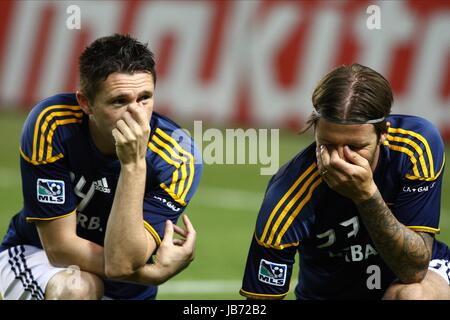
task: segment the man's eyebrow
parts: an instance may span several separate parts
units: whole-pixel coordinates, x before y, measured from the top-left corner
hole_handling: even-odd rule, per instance
[[[107,101],[111,102],[112,101],[119,99],[129,99],[132,97],[128,94],[124,93],[121,93],[113,95],[107,97]],[[138,95],[139,98],[143,96],[147,95],[151,97],[153,96],[153,92],[149,90],[145,90],[141,92]]]
[[[145,90],[141,92],[140,91],[139,96],[147,95],[152,96],[153,94],[153,92],[149,90]]]
[[[112,95],[107,98],[109,99],[107,100],[112,100],[120,98],[129,98],[129,95],[124,93],[120,93],[122,94]]]
[[[348,143],[345,145],[358,146],[365,146],[369,144],[369,142],[365,141],[352,141]],[[325,144],[333,144],[335,143],[327,139],[319,136],[317,139],[322,143]]]

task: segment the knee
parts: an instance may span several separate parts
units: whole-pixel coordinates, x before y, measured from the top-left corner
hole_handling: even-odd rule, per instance
[[[427,299],[423,286],[419,283],[412,284],[394,284],[389,287],[386,291],[383,297],[383,300],[422,300]]]
[[[59,299],[63,300],[98,300],[102,298],[103,294],[103,283],[100,284],[101,280],[95,275],[90,274],[82,276],[80,280],[76,280],[70,281],[64,285],[61,293]]]
[[[102,298],[104,289],[102,280],[96,275],[86,272],[80,272],[76,275],[72,274],[67,275],[65,271],[53,277],[47,286],[45,296],[47,300],[97,300]]]

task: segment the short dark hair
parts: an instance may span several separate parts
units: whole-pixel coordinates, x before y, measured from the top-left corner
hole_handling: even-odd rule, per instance
[[[95,97],[101,83],[111,74],[117,72],[132,74],[136,72],[150,72],[156,85],[156,79],[155,62],[153,53],[147,48],[147,44],[142,43],[128,35],[114,34],[115,35],[99,38],[89,45],[81,54],[79,60],[80,85],[81,89],[91,103],[95,100]]]
[[[393,100],[393,96],[391,87],[389,83],[382,75],[370,68],[355,63],[349,66],[343,65],[331,71],[320,80],[313,93],[312,98],[312,103],[315,110],[308,121],[307,126],[302,132],[308,130],[311,126],[315,125],[320,117],[339,123],[370,123],[376,119],[382,119],[386,117],[390,114]],[[373,123],[378,136],[387,131],[386,120]]]

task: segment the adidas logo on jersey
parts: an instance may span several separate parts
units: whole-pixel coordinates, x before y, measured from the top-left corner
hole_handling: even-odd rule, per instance
[[[97,190],[104,193],[110,193],[111,191],[111,190],[108,186],[106,178],[102,178],[102,179],[95,181],[94,184],[95,190]]]

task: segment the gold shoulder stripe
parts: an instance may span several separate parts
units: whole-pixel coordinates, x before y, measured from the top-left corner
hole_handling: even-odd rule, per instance
[[[408,226],[406,227],[415,231],[421,232],[425,232],[429,233],[438,234],[440,233],[440,229],[432,228],[433,227],[421,226]]]
[[[186,187],[183,191],[180,198],[182,202],[185,202],[186,197],[192,185],[193,180],[195,172],[195,168],[194,165],[195,161],[193,155],[189,152],[183,149],[176,140],[167,134],[162,130],[160,128],[156,128],[156,133],[157,133],[163,138],[167,141],[171,143],[176,150],[182,154],[183,154],[188,157],[189,161],[189,173],[188,182]]]
[[[76,209],[74,209],[74,210],[66,214],[54,217],[46,218],[30,217],[26,217],[26,221],[28,222],[39,221],[49,221],[58,219],[63,218],[64,218],[73,214],[76,213]]]
[[[20,147],[19,149],[20,153],[23,159],[28,162],[34,165],[39,165],[52,163],[64,157],[65,156],[61,153],[55,156],[42,161],[33,160],[26,156],[22,149]]]
[[[31,160],[36,162],[37,154],[37,141],[40,127],[40,123],[43,117],[48,111],[56,109],[65,109],[67,110],[78,111],[82,109],[78,106],[60,105],[51,105],[53,106],[46,107],[39,115],[35,123],[33,141],[33,148]]]
[[[432,178],[425,178],[419,177],[412,175],[408,175],[408,173],[405,177],[410,180],[430,181],[434,181],[434,180],[438,179],[442,172],[444,168],[446,160],[445,154],[444,153],[443,160],[443,161],[440,169],[436,175]]]
[[[172,181],[170,185],[170,192],[171,194],[175,194],[175,190],[176,184],[178,180],[178,170],[180,167],[180,163],[176,162],[172,158],[168,157],[164,151],[160,149],[151,142],[150,141],[148,145],[152,151],[156,153],[164,160],[168,163],[176,167],[172,176]]]
[[[60,126],[72,123],[80,123],[82,122],[81,118],[83,117],[83,113],[80,114],[75,117],[77,117],[76,119],[72,119],[56,120],[52,125],[50,128],[50,131],[47,136],[47,154],[46,158],[51,158],[52,156],[53,148],[52,144],[53,140],[53,136],[57,127]],[[39,159],[41,159],[41,150],[39,147]],[[42,150],[43,152],[43,147]]]
[[[283,294],[265,294],[253,293],[240,289],[239,293],[243,296],[250,298],[259,299],[279,300],[284,298],[288,293],[289,292],[287,292]]]
[[[319,175],[319,171],[316,169],[313,173],[308,179],[302,186],[300,189],[295,195],[289,202],[278,217],[272,229],[269,237],[267,241],[267,244],[271,244],[274,238],[275,233],[287,214],[291,209],[296,202],[305,194],[307,189],[309,188],[312,183]],[[281,241],[281,238],[279,242],[278,239],[280,236],[279,234],[278,236],[275,245],[279,245]],[[306,198],[301,202],[302,204]]]
[[[182,200],[168,187],[163,183],[161,183],[160,186],[163,190],[167,192],[176,202],[183,206],[185,206],[188,204]]]
[[[186,157],[182,156],[180,157],[170,146],[165,143],[154,134],[152,137],[152,141],[156,143],[158,145],[162,147],[170,154],[172,159],[174,158],[180,161],[181,175],[181,179],[178,185],[178,189],[177,196],[180,197],[182,196],[184,186],[187,176],[187,164],[188,160]],[[171,189],[175,194],[175,189]]]
[[[417,139],[424,145],[429,162],[429,170],[431,174],[431,178],[434,178],[435,173],[434,169],[434,165],[432,153],[429,145],[427,141],[423,136],[416,132],[410,130],[406,130],[401,128],[389,128],[387,132],[394,133],[407,134]],[[428,178],[430,177],[426,177],[424,178]]]
[[[148,222],[144,220],[144,226],[145,228],[152,236],[154,238],[157,245],[158,246],[160,245],[161,241],[161,239],[159,235],[156,231]]]
[[[289,247],[298,247],[300,243],[299,241],[293,243],[289,243],[281,245],[275,246],[277,245],[271,245],[264,242],[257,238],[256,234],[254,234],[254,237],[258,244],[261,246],[278,250],[282,250]]]
[[[53,112],[48,115],[40,129],[41,133],[39,145],[38,161],[42,161],[44,156],[45,134],[49,123],[54,117],[67,116],[73,116],[63,120],[57,120],[53,123],[47,136],[47,146],[48,150],[47,153],[47,157],[51,157],[52,146],[51,145],[53,135],[55,130],[57,126],[72,123],[80,123],[83,116],[83,112],[75,112],[68,111],[64,112]]]
[[[304,179],[317,167],[316,163],[314,162],[308,167],[288,190],[277,204],[270,214],[268,221],[267,221],[262,235],[260,239],[263,243],[266,236],[273,219],[278,211],[284,203],[293,192]]]
[[[163,183],[160,184],[160,187],[164,190],[178,203],[186,207],[186,203],[175,193],[175,187],[178,180],[178,169],[180,168],[180,164],[169,157],[162,150],[157,147],[151,142],[149,142],[148,145],[151,150],[156,153],[168,163],[172,165],[176,168],[173,173],[172,180],[170,187],[168,187]]]
[[[421,176],[418,170],[417,163],[417,161],[412,151],[404,147],[395,145],[389,143],[387,144],[389,148],[390,149],[396,151],[402,152],[408,155],[413,165],[413,172],[415,177],[421,178]]]
[[[283,236],[289,227],[297,216],[304,206],[310,199],[312,196],[313,192],[320,184],[323,180],[320,176],[311,186],[309,189],[308,193],[289,217],[282,229],[278,235],[275,242],[275,246],[278,246],[283,247],[283,245],[281,245],[281,240]]]
[[[428,169],[424,158],[423,151],[417,143],[410,139],[397,136],[393,136],[388,134],[386,138],[390,141],[400,142],[412,146],[419,156],[419,160],[421,165],[422,171],[425,177],[429,177]],[[417,162],[415,157],[413,153],[412,157],[413,157],[415,162],[414,165],[416,170],[418,171],[417,168]]]

